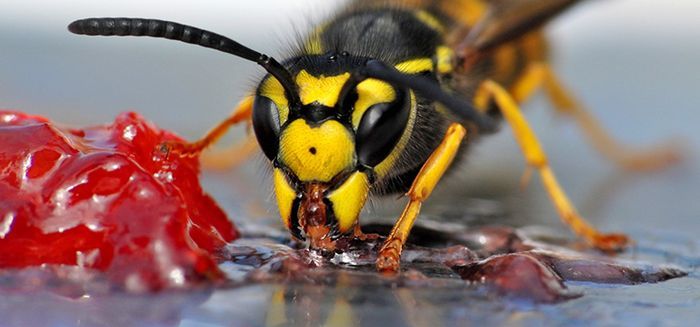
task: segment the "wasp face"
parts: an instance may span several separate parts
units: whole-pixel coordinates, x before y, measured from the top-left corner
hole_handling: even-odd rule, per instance
[[[312,243],[326,242],[342,234],[348,233],[356,223],[377,173],[377,167],[390,157],[402,138],[408,124],[412,106],[408,91],[394,87],[382,81],[370,79],[359,81],[352,79],[350,60],[325,62],[325,68],[319,68],[319,61],[307,60],[308,66],[295,69],[293,74],[298,92],[299,104],[292,103],[281,84],[275,78],[267,77],[258,89],[254,104],[253,123],[257,138],[265,154],[274,164],[274,181],[279,210],[283,220],[293,235],[300,239],[309,238]]]

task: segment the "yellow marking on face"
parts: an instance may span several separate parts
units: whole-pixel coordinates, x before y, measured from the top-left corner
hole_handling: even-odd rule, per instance
[[[291,214],[294,200],[296,199],[297,195],[296,191],[290,185],[281,169],[277,168],[273,171],[274,186],[279,212],[284,223],[287,228],[291,228]]]
[[[445,26],[441,23],[439,19],[430,13],[425,10],[419,10],[415,12],[415,17],[423,23],[432,29],[440,33],[444,33],[446,30]]]
[[[354,110],[352,114],[352,122],[354,127],[357,129],[365,112],[373,105],[381,103],[388,103],[394,101],[396,98],[396,94],[394,88],[389,84],[383,81],[375,79],[367,79],[357,85],[357,89],[358,99],[355,104]]]
[[[407,74],[415,74],[424,72],[429,71],[433,71],[434,67],[433,59],[429,58],[419,58],[402,62],[396,65],[395,68],[400,71]]]
[[[439,46],[436,52],[437,72],[440,74],[446,74],[451,73],[454,69],[455,52],[449,47],[445,46]]]
[[[350,77],[350,73],[348,72],[340,75],[327,77],[324,76],[316,77],[310,74],[307,71],[303,70],[296,76],[296,82],[298,86],[302,104],[307,105],[316,102],[329,107],[334,107],[337,103],[340,91]]]
[[[260,88],[260,95],[269,98],[277,107],[279,111],[280,124],[284,124],[288,118],[289,112],[289,102],[286,96],[284,88],[281,84],[277,79],[273,77],[268,77],[262,84]]]
[[[417,100],[413,91],[410,91],[411,110],[408,123],[398,143],[386,158],[374,168],[376,173],[380,178],[387,176],[388,172],[392,169],[396,162],[404,151],[412,134],[417,112]]]
[[[354,226],[358,219],[360,212],[364,205],[368,195],[369,189],[369,180],[367,174],[360,172],[355,172],[338,188],[330,193],[327,197],[333,205],[333,211],[338,223],[340,232],[344,233],[348,231]]]
[[[280,159],[282,164],[291,169],[298,179],[303,182],[328,182],[339,173],[353,168],[355,163],[355,145],[352,136],[345,126],[334,120],[327,121],[318,126],[311,127],[302,118],[292,122],[285,128],[280,137]]]
[[[353,127],[358,128],[363,116],[370,107],[376,104],[384,103],[388,103],[396,100],[396,91],[391,85],[383,81],[374,79],[368,79],[357,85],[358,98],[352,116]],[[400,63],[395,66],[399,71],[409,74],[414,74],[427,71],[432,71],[434,67],[432,59],[427,58],[421,58],[410,60]]]

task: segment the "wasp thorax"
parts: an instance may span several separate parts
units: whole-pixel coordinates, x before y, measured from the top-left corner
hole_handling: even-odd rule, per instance
[[[328,182],[343,172],[353,169],[355,165],[355,147],[353,136],[345,126],[336,120],[328,120],[319,124],[313,124],[301,119],[297,119],[289,124],[282,132],[280,138],[280,144],[279,163],[288,168],[300,182]]]

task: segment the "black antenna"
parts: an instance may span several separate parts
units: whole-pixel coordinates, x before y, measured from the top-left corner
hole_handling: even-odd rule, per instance
[[[76,34],[95,36],[144,36],[169,39],[189,43],[224,52],[255,62],[261,66],[279,81],[285,89],[291,105],[296,106],[300,104],[296,86],[288,70],[273,58],[244,46],[233,40],[218,34],[190,26],[174,22],[153,19],[131,18],[89,18],[75,21],[68,26],[69,31]]]

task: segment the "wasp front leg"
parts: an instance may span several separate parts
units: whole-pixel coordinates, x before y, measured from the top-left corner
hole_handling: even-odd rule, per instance
[[[212,129],[203,137],[195,142],[189,143],[170,142],[163,145],[163,151],[170,154],[174,154],[185,157],[194,157],[199,155],[203,151],[223,137],[230,128],[237,124],[244,122],[250,122],[252,115],[253,97],[246,97],[238,106],[227,119],[221,122]],[[250,148],[244,145],[241,151]]]
[[[604,251],[617,251],[622,249],[630,243],[628,237],[622,234],[602,234],[581,217],[559,184],[549,164],[545,153],[541,146],[539,141],[521,112],[515,100],[503,87],[492,81],[485,81],[477,92],[477,98],[486,98],[493,99],[512,129],[515,137],[520,146],[529,169],[534,169],[539,171],[542,181],[550,197],[562,220],[577,234],[593,246]]]
[[[454,159],[466,134],[466,130],[461,124],[453,123],[448,129],[446,135],[441,143],[425,163],[415,179],[407,194],[409,201],[405,208],[379,252],[376,263],[377,269],[382,272],[392,273],[398,271],[402,249],[418,215],[423,201],[427,199]]]

